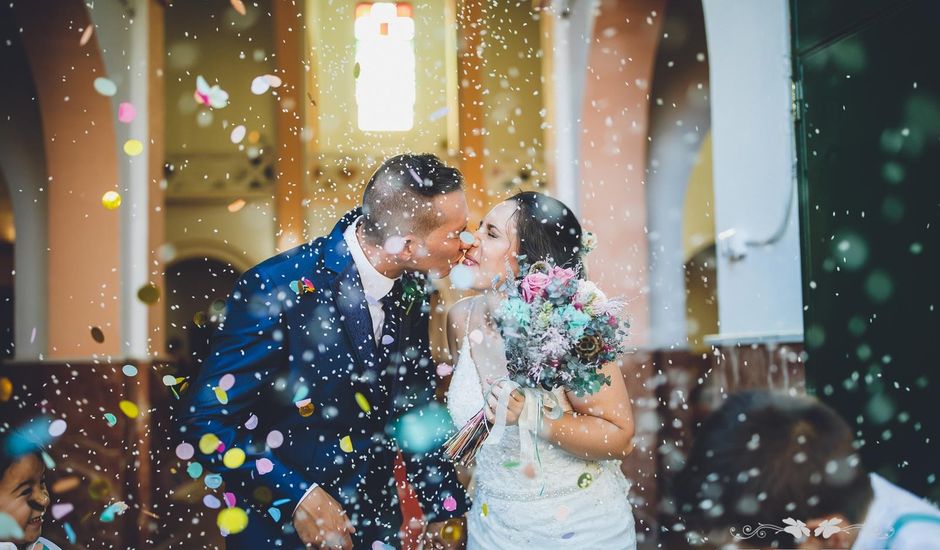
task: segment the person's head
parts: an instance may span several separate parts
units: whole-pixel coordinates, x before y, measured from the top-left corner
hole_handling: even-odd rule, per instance
[[[816,399],[808,396],[796,397],[769,391],[748,391],[730,395],[722,406],[706,418],[692,446],[685,466],[675,480],[678,512],[690,529],[717,536],[716,544],[734,528],[740,533],[743,527],[763,523],[785,527],[783,520],[789,518],[805,522],[812,536],[802,542],[784,532],[763,540],[770,546],[814,548],[823,543],[829,548],[849,548],[858,532],[839,532],[826,540],[812,535],[823,520],[840,517],[842,526],[862,523],[873,495],[870,480],[856,452],[851,429],[836,412]]]
[[[45,482],[45,468],[40,450],[36,448],[20,454],[11,454],[10,446],[5,443],[0,448],[0,512],[9,515],[23,532],[22,538],[10,538],[4,542],[12,542],[18,545],[30,543],[38,539],[41,533],[43,516],[50,503],[50,499]]]
[[[475,235],[475,245],[466,253],[464,264],[472,271],[472,289],[483,290],[493,288],[495,282],[504,279],[508,269],[518,277],[520,259],[529,265],[539,261],[549,261],[558,266],[571,268],[579,274],[583,274],[582,254],[582,229],[577,217],[564,203],[544,194],[535,192],[522,192],[509,198],[497,205],[487,213]]]
[[[406,269],[425,272],[438,277],[446,276],[459,260],[466,247],[460,237],[468,223],[468,208],[463,190],[463,178],[458,170],[447,166],[436,156],[429,154],[418,155],[404,154],[387,159],[374,173],[364,191],[362,205],[362,232],[368,243],[381,248]]]

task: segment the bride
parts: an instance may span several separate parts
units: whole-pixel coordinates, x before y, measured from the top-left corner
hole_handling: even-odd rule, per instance
[[[520,438],[534,435],[519,432],[518,421],[526,397],[506,381],[507,370],[502,341],[491,315],[504,297],[497,289],[509,270],[518,275],[521,256],[529,263],[551,259],[556,265],[573,268],[583,277],[581,227],[576,217],[559,201],[540,193],[523,192],[494,207],[485,217],[463,262],[473,275],[472,286],[480,295],[458,301],[448,313],[448,344],[457,360],[447,397],[447,407],[457,427],[462,425],[483,408],[490,423],[495,422],[500,395],[509,392],[504,434],[499,438],[491,437],[477,453],[474,473],[475,493],[467,521],[468,549],[549,549],[560,548],[635,549],[636,543],[634,521],[627,497],[627,482],[619,468],[620,460],[631,451],[634,425],[627,391],[617,365],[609,364],[602,369],[612,382],[597,393],[580,397],[558,388],[553,393],[564,412],[560,415],[545,415],[537,434],[536,461],[520,463]]]

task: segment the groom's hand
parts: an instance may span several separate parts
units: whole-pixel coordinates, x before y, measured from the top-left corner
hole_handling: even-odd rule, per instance
[[[344,510],[337,501],[321,488],[317,487],[307,494],[300,502],[293,516],[293,525],[299,537],[308,548],[323,549],[335,549],[352,550],[353,546],[351,536],[354,530],[346,515]]]

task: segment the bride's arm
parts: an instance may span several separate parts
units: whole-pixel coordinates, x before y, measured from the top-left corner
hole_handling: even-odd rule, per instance
[[[540,433],[541,437],[559,446],[572,454],[588,460],[620,459],[626,456],[633,449],[634,421],[629,397],[622,374],[614,364],[606,364],[601,372],[610,377],[612,384],[603,386],[601,390],[594,394],[578,397],[570,392],[566,393],[574,410],[566,411],[557,421],[545,418]]]

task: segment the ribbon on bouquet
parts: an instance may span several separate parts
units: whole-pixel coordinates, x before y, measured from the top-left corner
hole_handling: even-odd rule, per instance
[[[518,424],[520,432],[520,462],[523,464],[535,462],[541,469],[541,464],[538,452],[538,434],[544,417],[555,420],[561,417],[564,411],[562,405],[554,394],[541,388],[523,387],[508,378],[503,377],[495,382],[490,391],[499,383],[504,381],[508,383],[500,387],[502,391],[497,396],[498,401],[495,413],[495,423],[483,445],[495,445],[500,441],[506,428],[506,420],[508,413],[508,405],[512,391],[517,390],[521,392],[525,399],[523,408],[518,419]]]

